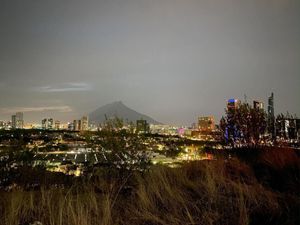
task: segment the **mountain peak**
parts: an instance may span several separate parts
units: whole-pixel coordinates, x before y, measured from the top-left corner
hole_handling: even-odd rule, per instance
[[[121,101],[116,101],[102,106],[89,114],[90,121],[93,123],[101,123],[105,122],[106,118],[110,118],[117,117],[122,119],[126,122],[136,122],[136,120],[143,119],[147,120],[149,124],[158,124],[160,123],[156,121],[150,117],[146,115],[140,113],[132,109],[127,106]]]
[[[116,101],[114,102],[110,103],[112,104],[123,104],[123,102],[121,101]]]
[[[117,102],[113,102],[112,104],[116,105],[125,106],[125,104],[121,101],[115,101]]]

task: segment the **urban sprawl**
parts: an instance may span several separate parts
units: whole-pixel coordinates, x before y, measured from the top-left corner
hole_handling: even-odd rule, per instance
[[[101,133],[105,128],[105,124],[96,124],[89,120],[88,116],[84,116],[80,119],[64,124],[59,121],[52,118],[44,118],[40,124],[25,124],[23,112],[17,112],[12,116],[11,121],[0,121],[0,152],[10,148],[14,149],[18,148],[32,151],[35,165],[45,165],[48,171],[52,171],[61,172],[72,175],[80,175],[86,172],[88,165],[103,164],[109,160],[111,149],[104,145],[103,138]],[[150,124],[142,118],[132,123],[123,123],[118,129],[128,130],[132,129],[135,134],[143,136],[142,143],[144,149],[143,153],[148,157],[153,164],[160,163],[175,166],[179,163],[188,160],[208,160],[213,159],[213,155],[201,150],[208,147],[215,149],[222,149],[221,143],[231,149],[230,140],[234,140],[234,144],[243,145],[242,138],[244,134],[240,132],[235,132],[236,127],[227,125],[223,129],[221,123],[216,125],[214,116],[209,115],[198,117],[198,122],[193,124],[189,127],[179,127],[161,124]],[[259,134],[259,140],[256,144],[262,144],[271,146],[276,145],[284,145],[299,148],[300,124],[300,120],[295,116],[282,114],[275,116],[274,111],[274,96],[273,92],[268,99],[268,105],[266,110],[264,107],[264,102],[253,100],[253,104],[243,103],[237,99],[229,99],[226,104],[227,117],[230,117],[242,104],[246,104],[252,109],[264,112],[266,116],[266,128],[263,132]],[[124,147],[130,149],[130,141],[124,137]],[[120,165],[124,163],[125,158],[120,157]],[[18,167],[18,161],[9,166]],[[5,159],[6,155],[2,155],[0,161]]]

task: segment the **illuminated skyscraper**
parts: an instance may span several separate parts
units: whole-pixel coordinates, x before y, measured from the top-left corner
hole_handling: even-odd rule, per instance
[[[199,117],[198,120],[198,130],[201,132],[210,132],[214,130],[215,128],[215,121],[213,116],[207,116],[203,117]]]
[[[11,124],[12,129],[16,129],[16,115],[12,115],[12,126]]]
[[[265,103],[255,100],[253,102],[253,108],[256,109],[264,109],[264,104]]]
[[[268,99],[268,114],[271,116],[269,117],[274,117],[274,95],[272,92],[271,95]]]
[[[42,120],[42,129],[48,130],[52,130],[54,128],[53,124],[54,126],[53,121],[53,119],[51,118],[46,118]]]
[[[271,138],[275,138],[275,124],[274,107],[274,95],[272,92],[271,95],[268,99],[268,130],[269,134],[273,137]]]
[[[22,112],[17,112],[16,114],[16,118],[17,128],[19,129],[23,129],[24,125],[23,114]]]
[[[7,124],[3,121],[0,121],[0,129],[4,129],[6,125]]]
[[[60,130],[60,121],[56,120],[55,123],[55,130]]]
[[[18,112],[14,115],[12,115],[12,129],[23,129],[24,125],[23,114],[22,112]]]
[[[226,126],[225,133],[225,139],[228,141],[233,140],[235,141],[240,135],[237,128],[236,127],[235,123],[234,118],[236,111],[240,106],[241,105],[241,101],[237,99],[229,99],[227,102],[227,115],[228,125]]]
[[[298,141],[300,141],[300,119],[296,119],[296,123],[297,137]]]
[[[70,122],[72,123],[68,123],[68,130],[73,131],[74,129],[74,122]]]
[[[239,107],[241,103],[241,101],[237,99],[229,99],[227,102],[227,110],[229,111],[233,111]]]
[[[74,131],[80,131],[81,129],[81,120],[75,120],[73,121],[74,127]]]
[[[89,126],[88,120],[88,116],[83,116],[81,120],[81,130],[84,131],[88,130]]]
[[[46,131],[47,127],[47,119],[46,118],[42,120],[42,129],[45,129]]]
[[[84,116],[80,119],[82,120],[74,120],[73,123],[73,130],[76,131],[85,131],[89,130],[89,127],[88,116]]]

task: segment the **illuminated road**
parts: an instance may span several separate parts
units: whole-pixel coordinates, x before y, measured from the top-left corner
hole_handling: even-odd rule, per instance
[[[72,162],[78,164],[78,163],[93,162],[95,163],[108,161],[104,151],[98,152],[94,152],[81,149],[79,150],[64,151],[44,152],[38,152],[35,156],[34,154],[34,159],[37,161],[42,161],[59,162],[63,162],[67,161]]]

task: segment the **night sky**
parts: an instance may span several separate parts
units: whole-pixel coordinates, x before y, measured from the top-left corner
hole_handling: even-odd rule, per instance
[[[267,103],[267,98],[273,90],[275,97],[275,113],[286,112],[300,114],[300,0],[127,0],[34,0],[0,0],[0,120],[9,120],[12,113],[23,110],[25,121],[38,121],[45,117],[50,117],[64,121],[73,120],[107,103],[121,100],[124,104],[161,122],[180,125],[190,125],[199,115],[214,115],[219,119],[224,112],[226,99],[234,97],[243,100],[246,93],[249,102],[256,98]]]

